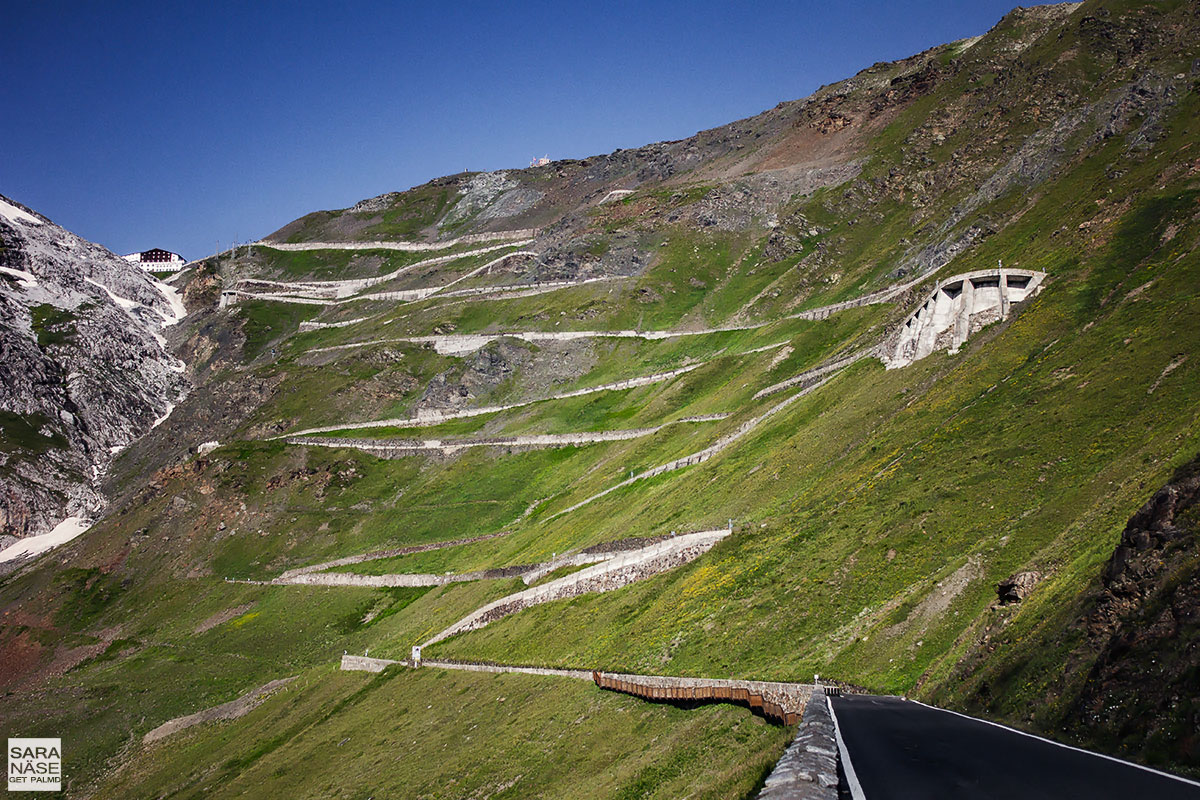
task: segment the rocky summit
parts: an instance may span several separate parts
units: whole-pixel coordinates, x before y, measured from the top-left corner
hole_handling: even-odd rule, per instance
[[[10,547],[0,568],[0,721],[20,736],[63,737],[67,793],[81,797],[739,798],[837,796],[836,752],[822,691],[903,695],[1184,776],[1200,777],[1200,545],[1197,541],[1200,367],[1200,6],[1173,0],[1090,0],[1014,10],[984,34],[870,68],[806,97],[682,140],[511,170],[457,174],[302,217],[260,240],[194,263],[165,283],[12,200],[0,197],[0,544]],[[18,547],[75,520],[53,549]]]
[[[65,517],[97,517],[107,506],[100,482],[113,457],[163,418],[186,392],[185,365],[170,352],[162,331],[180,321],[186,313],[177,291],[103,248],[81,239],[15,202],[0,195],[0,412],[3,416],[3,447],[0,458],[4,481],[0,502],[0,546],[8,547],[18,539],[46,533]]]

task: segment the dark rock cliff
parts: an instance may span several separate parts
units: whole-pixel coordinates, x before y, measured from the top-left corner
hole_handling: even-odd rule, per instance
[[[1186,465],[1131,518],[1102,574],[1103,589],[1098,603],[1084,622],[1090,643],[1100,651],[1083,691],[1067,712],[1066,727],[1106,738],[1116,748],[1134,741],[1142,757],[1152,761],[1200,766],[1200,541],[1200,461],[1199,457]]]

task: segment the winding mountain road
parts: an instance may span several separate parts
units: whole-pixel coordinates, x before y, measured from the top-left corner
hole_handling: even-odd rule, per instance
[[[1064,800],[1068,798],[1109,799],[1195,800],[1200,797],[1200,784],[1113,758],[1069,747],[1003,726],[899,698],[871,696],[842,696],[832,698],[843,755],[843,767],[856,800],[927,800],[931,798],[954,798],[958,800]]]

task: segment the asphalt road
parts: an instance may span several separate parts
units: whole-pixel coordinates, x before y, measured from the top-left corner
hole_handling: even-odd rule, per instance
[[[1105,757],[1067,747],[975,719],[892,697],[843,696],[832,698],[835,715],[853,769],[866,800],[916,799],[925,800],[1039,799],[1136,800],[1195,800],[1200,797],[1200,785]]]

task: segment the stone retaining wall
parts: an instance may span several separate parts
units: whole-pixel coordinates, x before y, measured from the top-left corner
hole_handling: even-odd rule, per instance
[[[569,678],[589,681],[593,680],[593,672],[586,670],[577,670],[504,665],[485,663],[467,662],[451,660],[422,659],[421,666],[467,671],[494,673],[516,673]]]
[[[610,561],[623,553],[650,552],[651,548],[676,540],[674,534],[655,537],[635,538],[603,543],[573,554],[566,554],[538,564],[528,564],[459,573],[430,574],[426,573],[406,573],[375,575],[322,572],[331,568],[492,539],[509,534],[508,531],[461,540],[395,549],[353,556],[287,571],[271,581],[257,583],[277,585],[307,585],[385,587],[407,587],[438,586],[470,581],[520,577],[529,586],[560,567],[591,564]]]
[[[447,284],[440,286],[380,292],[372,294],[353,296],[355,292],[390,281],[413,270],[483,254],[514,245],[509,243],[427,259],[399,268],[388,274],[368,278],[327,281],[281,282],[251,278],[238,281],[233,288],[222,293],[233,298],[240,296],[284,302],[330,305],[337,305],[365,300],[387,300],[410,301],[422,299],[437,294],[454,285],[509,259],[519,256],[535,256],[539,254],[528,251],[517,251],[504,254]],[[251,292],[245,289],[256,285],[274,287],[276,291]]]
[[[465,449],[477,447],[551,448],[630,440],[654,434],[671,425],[684,423],[718,421],[727,418],[726,413],[688,417],[653,427],[584,433],[481,437],[450,440],[383,439],[294,436],[285,440],[291,445],[357,449],[384,458],[398,458],[429,451],[435,451],[449,455]]]
[[[299,332],[306,332],[315,330],[339,328],[347,327],[365,321],[367,317],[363,317],[339,322],[324,323],[308,320],[304,320],[299,323]]]
[[[766,780],[763,788],[757,796],[758,800],[838,800],[838,750],[833,722],[826,697],[816,693],[807,705],[795,737]]]
[[[307,242],[289,243],[261,240],[253,245],[284,251],[324,250],[359,250],[380,249],[415,252],[443,249],[459,245],[488,241],[509,241],[523,239],[531,239],[537,235],[538,229],[532,228],[500,232],[471,234],[447,240],[432,243],[395,241],[327,242]]]
[[[877,347],[871,347],[803,372],[791,378],[767,387],[754,394],[753,399],[759,399],[814,380],[842,369],[866,357],[879,355],[881,349]]]
[[[695,330],[661,331],[614,330],[610,331],[533,331],[486,334],[456,334],[419,336],[396,340],[420,344],[431,344],[440,355],[461,355],[475,351],[497,338],[506,337],[516,338],[531,342],[544,341],[566,341],[584,338],[638,338],[653,340],[727,332],[736,332],[752,330],[775,324],[778,320],[767,322],[723,326]],[[840,311],[889,301],[926,278],[930,273],[926,272],[903,284],[893,286],[856,298],[788,315],[784,319],[822,320]]]
[[[481,607],[422,644],[422,648],[459,633],[482,628],[491,622],[535,605],[588,593],[610,591],[670,569],[695,559],[732,532],[728,528],[681,535],[640,549],[619,554],[605,561],[552,581],[499,599]]]
[[[670,371],[557,394],[504,405],[488,406],[451,411],[430,409],[418,411],[414,417],[346,423],[310,428],[271,438],[278,439],[352,429],[365,429],[381,427],[424,427],[438,424],[442,422],[515,409],[541,402],[565,399],[606,391],[618,391],[639,387],[669,380],[699,368],[703,364],[696,364]],[[317,348],[309,352],[322,352],[341,348]],[[386,340],[391,343],[400,340]]]
[[[248,713],[259,705],[269,696],[293,680],[296,676],[272,681],[249,692],[229,702],[192,714],[170,720],[144,734],[143,741],[148,744],[180,731],[198,724],[215,721],[236,719]]]
[[[824,384],[830,377],[825,377],[818,380],[791,397],[779,403],[758,416],[743,423],[739,428],[719,439],[712,445],[702,450],[651,469],[626,479],[567,508],[555,513],[548,519],[553,519],[571,512],[625,486],[635,482],[706,461],[751,431],[765,419],[782,410],[802,397]]]
[[[589,670],[579,670],[496,664],[484,662],[469,662],[454,660],[422,659],[419,666],[463,671],[493,673],[514,673],[567,678],[589,681],[593,681],[593,672]],[[343,655],[340,667],[342,671],[364,671],[378,673],[392,665],[412,666],[410,661],[372,658],[361,656]]]
[[[344,671],[363,671],[375,673],[381,672],[389,666],[397,664],[407,664],[401,661],[373,658],[344,654],[341,659],[340,669]]]
[[[510,531],[499,532],[452,540],[408,546],[354,555],[285,571],[272,582],[284,582],[296,576],[363,562],[419,553],[482,542],[509,535]]]
[[[292,293],[306,293],[314,294],[325,293],[329,297],[342,297],[358,290],[390,281],[408,272],[425,267],[432,266],[464,258],[483,254],[514,245],[510,242],[426,259],[400,267],[388,274],[356,279],[316,280],[284,282],[250,278],[239,281],[237,285],[248,283],[260,284],[286,290]],[[500,260],[516,254],[512,253],[502,256]]]
[[[439,295],[446,298],[469,296],[527,290],[546,291],[560,288],[582,286],[600,282],[605,282],[628,279],[625,276],[606,276],[579,280],[543,281],[532,283],[474,287],[456,290],[451,292],[443,292]]]
[[[460,582],[503,579],[523,576],[530,570],[532,565],[518,565],[513,567],[498,568],[461,573],[434,574],[426,573],[404,573],[373,575],[333,572],[307,572],[293,575],[287,578],[279,577],[270,582],[276,585],[308,585],[373,587],[377,588],[442,586]]]

